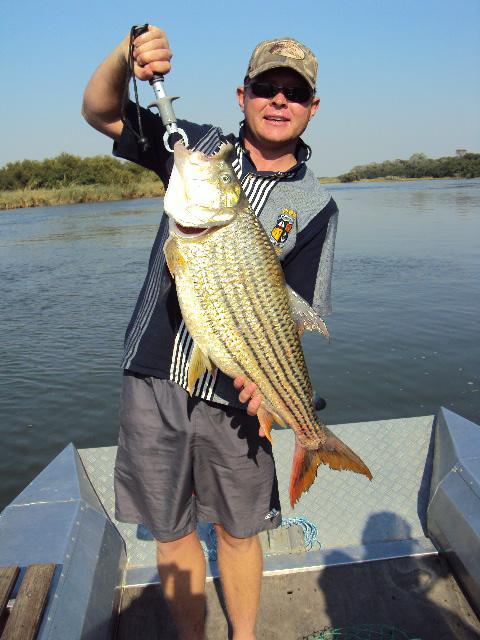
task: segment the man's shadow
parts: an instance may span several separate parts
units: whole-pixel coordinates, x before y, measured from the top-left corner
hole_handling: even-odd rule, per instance
[[[414,556],[416,546],[411,537],[411,527],[404,519],[392,512],[380,512],[370,516],[362,534],[362,541],[365,546],[390,541],[403,541],[402,557],[366,562],[354,562],[352,558],[342,551],[332,551],[326,558],[327,567],[321,571],[318,582],[324,595],[326,612],[332,628],[382,625],[403,631],[407,637],[425,640],[479,640],[480,625],[471,616],[471,609],[462,597],[445,559],[440,556]],[[465,606],[462,612],[462,602]]]
[[[147,585],[148,586],[126,588],[123,592],[121,607],[117,620],[116,629],[113,637],[117,640],[178,640],[179,636],[177,628],[173,619],[167,602],[164,597],[161,585],[157,584]],[[173,576],[179,589],[187,594],[190,587],[190,571],[179,571],[176,567],[172,567]],[[203,609],[206,605],[206,598],[204,594],[198,595],[189,594],[190,607]],[[187,617],[188,612],[184,612]]]

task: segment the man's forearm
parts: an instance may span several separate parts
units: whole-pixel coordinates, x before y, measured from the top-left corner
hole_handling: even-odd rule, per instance
[[[82,114],[89,124],[103,133],[115,139],[120,136],[123,125],[121,119],[122,103],[124,96],[126,79],[129,72],[127,64],[128,48],[128,38],[125,38],[96,69],[85,89],[82,108]]]

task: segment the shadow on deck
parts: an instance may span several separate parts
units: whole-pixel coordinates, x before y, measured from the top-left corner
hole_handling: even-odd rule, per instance
[[[328,627],[341,627],[365,624],[383,624],[393,626],[405,632],[406,637],[427,640],[475,640],[480,638],[480,623],[453,577],[445,560],[436,555],[422,558],[409,557],[364,563],[331,566],[318,570],[264,577],[259,615],[257,623],[257,638],[264,640],[299,640]],[[159,584],[143,587],[129,587],[124,589],[117,640],[177,640]],[[207,585],[206,599],[207,609],[207,640],[224,640],[230,636],[219,581],[215,579]]]

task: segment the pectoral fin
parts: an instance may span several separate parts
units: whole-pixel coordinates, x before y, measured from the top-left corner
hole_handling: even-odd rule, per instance
[[[164,247],[164,252],[168,268],[173,278],[174,278],[177,267],[185,264],[185,260],[180,251],[178,245],[172,237],[169,237],[166,241]]]
[[[208,357],[201,350],[197,345],[194,345],[190,361],[188,375],[188,391],[191,396],[196,381],[204,374],[207,369],[212,375],[215,370],[215,366]]]
[[[272,414],[261,405],[257,412],[257,417],[259,421],[261,427],[264,433],[266,438],[272,443],[271,433],[271,429],[274,421]]]
[[[287,427],[286,426],[285,422],[275,413],[266,408],[265,404],[262,402],[257,412],[257,417],[259,421],[260,425],[264,432],[268,440],[272,443],[271,432],[272,427],[274,423],[278,424],[283,427]]]
[[[287,285],[292,312],[298,328],[299,334],[302,335],[305,330],[318,331],[329,341],[329,335],[327,327],[324,321],[304,299],[288,286]]]

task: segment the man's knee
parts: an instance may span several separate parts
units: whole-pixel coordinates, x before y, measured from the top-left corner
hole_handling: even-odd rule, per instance
[[[197,541],[197,535],[195,531],[175,540],[163,542],[156,539],[157,555],[159,559],[167,559],[178,554],[181,554],[189,549],[193,545],[195,545]]]
[[[243,552],[246,552],[258,545],[258,536],[256,535],[244,538],[239,538],[231,535],[224,529],[222,525],[215,524],[215,529],[217,537],[218,545],[222,547]]]

